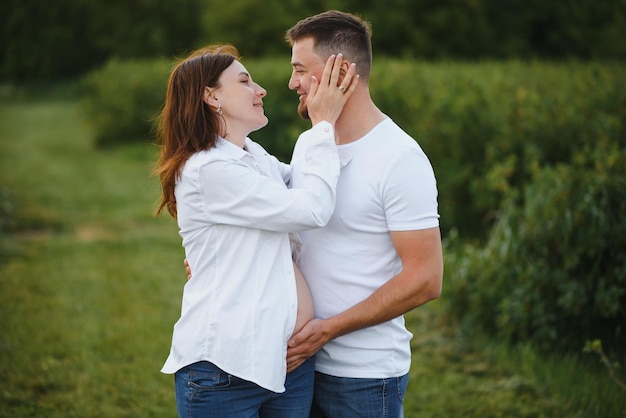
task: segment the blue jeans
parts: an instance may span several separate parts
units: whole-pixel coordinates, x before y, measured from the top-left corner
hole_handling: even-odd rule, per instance
[[[183,368],[175,373],[175,386],[178,417],[198,418],[203,417],[256,418],[308,418],[313,396],[314,372],[314,361],[311,357],[295,370],[287,374],[284,393],[274,393],[253,383],[228,374],[210,362],[199,362]]]
[[[312,407],[311,418],[403,418],[403,404],[408,382],[408,374],[399,377],[379,379],[350,378],[336,377],[316,372],[315,379],[314,401]]]

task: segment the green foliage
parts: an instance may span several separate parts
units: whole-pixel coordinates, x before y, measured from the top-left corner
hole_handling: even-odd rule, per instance
[[[438,181],[442,222],[445,231],[455,228],[465,237],[485,237],[505,197],[514,195],[529,182],[536,167],[570,162],[577,151],[593,149],[597,144],[624,143],[626,112],[626,80],[622,75],[625,70],[624,65],[571,63],[565,64],[510,62],[487,62],[474,64],[454,62],[438,64],[410,61],[394,61],[380,60],[375,62],[371,86],[373,96],[379,107],[416,138],[432,161]]]
[[[372,41],[375,56],[426,59],[497,59],[523,58],[622,60],[626,58],[626,1],[588,0],[547,2],[543,0],[507,0],[505,5],[499,0],[388,0],[384,2],[369,0],[224,0],[165,0],[153,1],[131,0],[57,0],[53,2],[42,0],[5,0],[0,3],[0,79],[15,82],[58,79],[79,76],[113,58],[138,58],[167,56],[181,53],[207,43],[233,43],[248,57],[258,58],[287,53],[288,47],[284,40],[285,31],[302,18],[330,9],[338,9],[357,14],[372,23],[374,34]]]
[[[599,142],[594,149],[579,149],[570,165],[561,164],[536,169],[532,181],[521,190],[521,198],[516,195],[507,201],[485,248],[465,254],[462,268],[449,273],[447,287],[449,307],[465,325],[485,329],[492,335],[506,338],[510,341],[534,341],[539,347],[567,349],[580,345],[580,340],[600,338],[613,348],[624,346],[623,325],[626,321],[626,236],[626,221],[623,216],[626,211],[626,148],[623,144]]]
[[[108,146],[152,138],[157,117],[163,103],[167,81],[172,63],[165,60],[137,60],[127,61],[111,60],[103,67],[88,74],[84,79],[85,98],[84,111],[96,131],[95,142],[96,146]]]
[[[595,340],[591,341],[587,340],[583,349],[583,352],[588,353],[597,353],[600,358],[601,363],[605,366],[611,378],[617,385],[621,389],[626,392],[626,384],[619,379],[615,373],[615,369],[620,367],[619,363],[611,361],[606,355],[603,350],[601,340]]]
[[[161,0],[157,1],[123,0],[58,0],[51,2],[44,0],[5,0],[0,3],[0,79],[13,82],[67,79],[82,75],[114,57],[131,58],[168,56],[189,48],[198,37],[200,22],[200,0]]]
[[[626,58],[626,43],[623,39],[626,25],[626,4],[622,1],[607,1],[585,0],[572,3],[519,0],[509,0],[504,6],[500,0],[388,0],[384,2],[367,0],[301,1],[268,0],[261,3],[248,0],[214,0],[204,9],[202,38],[209,42],[226,41],[237,45],[248,55],[258,57],[282,52],[284,47],[283,36],[286,30],[302,18],[330,9],[337,9],[357,14],[372,23],[374,35],[372,40],[375,56],[381,56],[428,59],[525,58]],[[271,19],[258,19],[259,16],[271,16]]]
[[[85,71],[95,63],[101,62],[104,52],[93,44],[95,32],[90,23],[94,18],[93,9],[87,2],[74,0],[61,0],[53,2],[42,0],[21,1],[17,0],[5,0],[0,5],[0,14],[2,21],[0,29],[0,79],[15,81],[50,79],[71,77]]]
[[[196,40],[200,30],[200,13],[205,2],[201,0],[160,0],[156,1],[136,0],[99,0],[95,2],[93,0],[89,2],[97,14],[93,22],[100,30],[94,43],[104,50],[108,52],[107,57],[130,58],[151,58],[176,54],[189,49]]]
[[[289,52],[289,47],[285,40],[285,31],[303,17],[317,13],[322,10],[316,1],[294,0],[266,0],[261,2],[245,0],[213,0],[206,3],[202,13],[202,32],[200,36],[200,40],[207,43],[230,43],[236,46],[244,57],[262,57],[276,55],[284,55]]]

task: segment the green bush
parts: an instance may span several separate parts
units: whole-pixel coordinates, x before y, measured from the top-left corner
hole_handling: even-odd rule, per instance
[[[600,339],[615,349],[626,343],[623,327],[626,321],[626,233],[626,148],[622,144],[599,140],[595,147],[579,150],[571,163],[536,169],[531,182],[523,188],[520,200],[517,195],[507,201],[486,246],[481,249],[471,249],[459,256],[458,247],[447,276],[446,297],[447,305],[467,328],[476,327],[513,342],[532,341],[539,347],[580,350],[585,340]]]
[[[111,60],[103,67],[88,74],[84,79],[85,96],[84,111],[94,128],[96,145],[103,147],[130,142],[149,139],[154,131],[156,118],[163,103],[167,80],[172,63],[165,60],[139,60],[127,61]]]
[[[534,167],[569,162],[577,150],[590,148],[598,141],[624,143],[626,112],[626,80],[623,76],[626,69],[623,64],[550,63],[500,62],[466,63],[453,62],[437,64],[411,61],[382,61],[374,62],[372,94],[379,107],[416,138],[432,161],[438,179],[442,225],[446,232],[455,227],[464,238],[484,238],[490,229],[504,196],[522,188],[531,178]]]
[[[128,58],[154,57],[180,53],[197,41],[200,31],[201,2],[197,0],[169,0],[147,1],[107,0],[56,0],[52,2],[45,0],[3,0],[0,4],[0,80],[20,83],[37,81],[66,80],[81,76],[115,57]]]
[[[49,81],[79,76],[114,57],[131,59],[177,54],[205,43],[233,42],[246,56],[259,58],[274,54],[286,54],[289,48],[284,41],[285,31],[302,18],[330,9],[338,9],[357,14],[373,24],[372,44],[376,56],[428,59],[567,59],[610,59],[623,60],[626,56],[626,3],[622,1],[579,0],[567,2],[536,0],[508,0],[504,8],[500,0],[389,0],[385,1],[343,0],[323,1],[317,0],[213,0],[209,1],[191,0],[128,1],[124,0],[28,0],[3,0],[0,4],[0,80],[15,82]]]

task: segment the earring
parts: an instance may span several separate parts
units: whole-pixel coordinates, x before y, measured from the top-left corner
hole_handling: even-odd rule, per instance
[[[221,104],[218,104],[217,111],[217,113],[221,116],[222,116],[222,112],[223,113],[221,108]]]

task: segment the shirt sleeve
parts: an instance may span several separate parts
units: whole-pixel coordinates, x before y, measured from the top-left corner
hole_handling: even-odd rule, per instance
[[[411,149],[401,155],[395,162],[387,174],[387,178],[384,182],[384,197],[385,213],[389,230],[393,231],[414,230],[424,229],[439,226],[439,219],[437,197],[438,195],[435,176],[431,165],[425,154],[419,149]]]
[[[262,156],[267,162],[275,172],[282,180],[284,184],[289,185],[291,181],[291,169],[290,165],[280,161],[277,157],[268,153],[262,146],[251,139],[247,138],[246,141],[246,146],[250,148],[247,150],[255,155],[258,154]]]
[[[336,186],[339,173],[339,161],[335,144],[333,126],[326,122],[321,122],[299,136],[298,142],[306,143],[306,161],[302,168],[304,179],[299,188],[289,189],[274,179],[263,175],[246,165],[243,161],[231,159],[219,159],[208,162],[201,167],[199,172],[200,184],[207,222],[232,225],[281,232],[292,232],[324,226],[330,218],[334,209]]]
[[[273,156],[271,157],[277,167],[278,170],[281,175],[285,184],[289,186],[291,183],[291,169],[290,165],[282,162],[277,159],[277,158]]]

